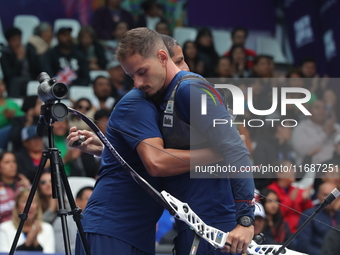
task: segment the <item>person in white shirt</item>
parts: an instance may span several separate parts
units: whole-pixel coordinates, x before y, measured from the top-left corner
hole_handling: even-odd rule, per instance
[[[55,239],[53,229],[51,225],[42,221],[42,211],[40,202],[39,198],[36,194],[31,204],[27,219],[24,224],[22,231],[18,240],[16,250],[35,251],[40,251],[44,253],[55,253]],[[13,243],[15,235],[17,231],[20,221],[18,217],[18,213],[23,213],[24,208],[25,208],[30,191],[30,189],[24,188],[17,196],[15,201],[15,205],[13,212],[12,220],[0,224],[0,252],[9,252]]]

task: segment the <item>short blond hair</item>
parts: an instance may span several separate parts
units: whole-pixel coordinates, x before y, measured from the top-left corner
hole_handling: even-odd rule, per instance
[[[138,54],[145,58],[155,57],[158,50],[162,49],[168,52],[160,35],[156,31],[149,29],[145,27],[141,27],[132,29],[125,33],[124,37],[120,41],[117,49],[115,54],[115,58],[120,62],[133,55]]]

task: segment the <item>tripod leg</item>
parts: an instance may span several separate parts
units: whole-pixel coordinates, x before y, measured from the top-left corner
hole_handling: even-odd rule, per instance
[[[30,193],[29,194],[23,213],[19,214],[19,216],[18,216],[21,220],[18,227],[16,234],[11,247],[9,255],[13,255],[15,250],[17,246],[17,244],[25,222],[27,219],[30,208],[35,194],[38,186],[39,181],[48,158],[48,153],[47,151],[43,151],[41,160],[38,169],[34,178]]]
[[[60,177],[62,172],[63,174],[64,172],[63,168],[64,167],[60,166],[60,153],[58,149],[56,148],[51,148],[50,150],[51,172],[52,176],[53,174],[52,181],[52,186],[54,197],[56,193],[56,195],[58,202],[59,205],[58,216],[61,217],[62,231],[63,231],[64,243],[65,251],[66,255],[71,255],[71,251],[70,244],[68,229],[67,220],[67,216],[68,212],[67,212],[63,195],[62,182]],[[60,171],[61,167],[63,169]]]
[[[63,183],[66,193],[71,209],[70,215],[71,214],[72,214],[78,230],[83,246],[85,253],[85,254],[90,255],[90,249],[80,220],[81,220],[82,217],[81,212],[81,208],[77,207],[75,203],[69,183],[66,175],[64,171],[62,171],[61,174],[62,179]],[[63,165],[61,158],[60,159],[60,165],[64,166]]]

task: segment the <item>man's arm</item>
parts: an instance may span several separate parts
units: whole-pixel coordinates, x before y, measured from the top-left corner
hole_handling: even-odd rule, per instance
[[[218,153],[211,148],[208,148],[196,150],[190,150],[164,149],[164,144],[163,139],[157,137],[155,138],[149,138],[142,141],[137,145],[136,149],[142,161],[148,172],[152,176],[156,176],[163,177],[176,175],[180,174],[185,173],[195,168],[196,165],[206,165],[222,161],[222,158],[219,153]]]
[[[219,153],[210,148],[191,151],[187,150],[164,149],[164,143],[162,139],[158,137],[153,138],[149,138],[142,141],[137,145],[136,149],[144,165],[151,176],[169,176],[181,174],[189,171],[195,167],[195,165],[204,165],[218,162],[222,160],[222,158]],[[69,147],[71,147],[75,141],[79,140],[79,135],[83,135],[87,138],[81,145],[76,147],[86,153],[98,156],[102,155],[103,145],[99,139],[94,133],[84,130],[79,130],[75,127],[71,127],[70,132],[67,138]]]
[[[235,167],[237,171],[236,173],[227,173],[219,178],[229,178],[234,198],[236,209],[236,220],[243,216],[248,216],[254,219],[254,206],[252,202],[255,188],[252,172],[242,172],[241,170],[246,167],[251,165],[249,153],[238,133],[234,125],[231,124],[231,117],[224,105],[219,103],[218,100],[213,101],[212,97],[207,95],[207,115],[201,115],[201,99],[202,91],[199,86],[194,85],[197,83],[183,82],[179,87],[176,94],[176,100],[179,104],[178,111],[183,119],[202,134],[224,158],[224,165],[227,166],[229,165]],[[232,247],[227,246],[222,250],[226,252],[237,253],[236,249],[241,249],[245,252],[253,237],[254,233],[254,226],[244,227],[238,224],[235,229],[230,232],[226,240]],[[214,125],[214,119],[222,119],[227,120],[227,124],[219,125]]]
[[[212,144],[214,144],[224,158],[224,164],[227,165],[235,166],[238,172],[230,173],[226,176],[222,176],[219,178],[229,178],[232,190],[236,209],[236,218],[237,220],[244,216],[248,216],[254,219],[254,208],[253,201],[255,187],[252,172],[242,172],[242,169],[247,166],[251,166],[249,155],[249,153],[245,147],[235,128],[231,127],[229,128],[220,126],[215,129],[211,126],[207,131],[207,135]],[[231,248],[226,246],[222,251],[234,253],[241,253],[235,249],[242,249],[243,252],[246,252],[247,248],[251,241],[254,235],[254,226],[245,227],[238,224],[228,235],[226,242],[231,244]]]

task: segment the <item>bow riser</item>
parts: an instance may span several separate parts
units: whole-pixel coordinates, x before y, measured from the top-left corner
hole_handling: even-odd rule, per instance
[[[229,232],[226,233],[220,230],[210,226],[204,223],[191,209],[187,203],[184,203],[172,196],[168,193],[166,191],[162,191],[161,193],[163,197],[168,203],[172,208],[175,213],[174,217],[184,222],[189,226],[202,238],[208,242],[216,248],[222,249],[225,245],[226,240]],[[252,241],[249,245],[247,250],[247,254],[252,255],[261,255],[265,254],[272,255],[282,246],[278,245],[260,245]],[[285,255],[306,255],[308,254],[298,252],[285,248]]]

